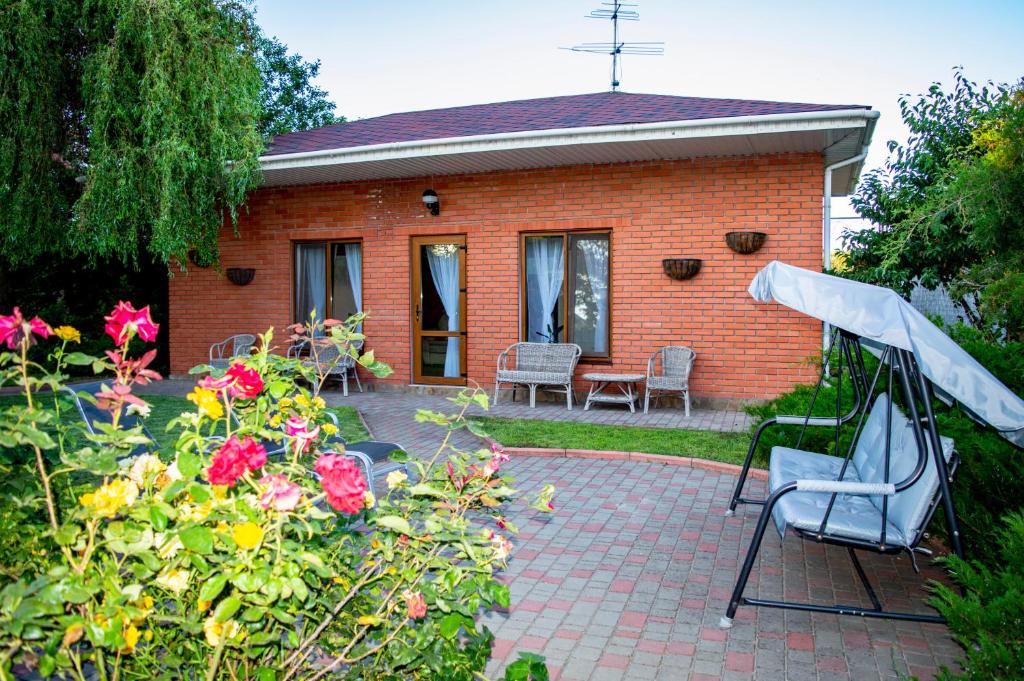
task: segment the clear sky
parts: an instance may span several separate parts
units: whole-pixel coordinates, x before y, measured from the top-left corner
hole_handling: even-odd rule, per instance
[[[623,40],[665,42],[664,57],[624,57],[621,89],[628,92],[867,105],[882,112],[866,167],[878,167],[886,160],[885,141],[905,138],[897,101],[900,94],[924,92],[933,81],[950,82],[954,65],[962,65],[971,80],[1013,82],[1024,76],[1024,1],[950,2],[937,1],[791,2],[644,0],[639,2],[640,22],[621,22]],[[609,90],[610,57],[559,50],[577,43],[611,40],[610,22],[583,18],[601,3],[597,0],[550,0],[546,2],[360,0],[257,0],[257,17],[263,28],[309,60],[322,60],[319,83],[336,103],[338,113],[352,119],[412,110]],[[835,216],[854,215],[846,200],[834,201]]]

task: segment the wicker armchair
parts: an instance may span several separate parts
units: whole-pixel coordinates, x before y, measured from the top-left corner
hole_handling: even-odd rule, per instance
[[[251,334],[237,334],[217,343],[212,344],[209,351],[209,364],[215,368],[224,369],[229,367],[233,358],[241,356],[250,356],[256,344],[256,337]]]
[[[565,390],[568,410],[572,409],[573,395],[572,386],[573,374],[582,351],[579,345],[568,343],[539,343],[521,342],[512,345],[498,356],[494,403],[498,404],[498,394],[502,383],[513,384],[513,402],[515,398],[515,385],[526,385],[530,392],[530,408],[535,407],[536,391],[539,386],[547,388],[556,387]],[[514,367],[509,361],[514,355]]]
[[[350,373],[355,380],[359,392],[363,392],[356,367],[356,359],[347,351],[347,347],[354,347],[358,353],[364,345],[362,341],[340,346],[326,339],[318,338],[314,349],[309,339],[304,339],[290,346],[287,353],[288,358],[300,358],[319,374],[326,373],[329,378],[339,378],[342,383],[344,397],[348,395],[348,381]]]
[[[647,414],[652,393],[656,395],[668,393],[682,393],[685,407],[685,414],[688,418],[690,414],[690,401],[688,381],[697,354],[689,348],[684,346],[665,346],[651,355],[648,362],[644,406],[644,413]],[[661,372],[657,372],[658,358],[660,358]]]

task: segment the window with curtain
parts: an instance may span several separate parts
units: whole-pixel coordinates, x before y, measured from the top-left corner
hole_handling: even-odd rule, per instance
[[[307,242],[295,244],[295,280],[294,284],[296,321],[306,322],[315,308],[317,319],[331,318],[343,320],[362,309],[362,251],[360,242]]]
[[[584,356],[607,358],[610,354],[610,264],[609,233],[588,233],[523,234],[521,242],[522,260],[523,340],[533,342],[574,342],[581,346]]]

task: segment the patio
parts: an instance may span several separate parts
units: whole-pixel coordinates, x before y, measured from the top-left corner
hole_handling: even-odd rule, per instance
[[[723,516],[735,477],[698,468],[644,462],[514,456],[509,469],[526,496],[548,481],[558,486],[555,514],[540,518],[528,509],[510,517],[522,529],[506,578],[512,589],[512,610],[485,618],[497,639],[489,672],[495,673],[524,650],[545,655],[554,679],[847,679],[894,678],[908,674],[930,679],[941,664],[952,665],[961,651],[942,626],[741,607],[736,624],[728,632],[717,627],[758,516],[748,507],[729,520]],[[768,536],[748,593],[757,588],[762,596],[811,597],[866,604],[844,550],[787,538],[785,555],[779,541]],[[420,456],[432,453],[441,439],[438,427],[411,420],[416,408],[441,409],[452,406],[439,396],[365,392],[345,398],[331,393],[329,403],[357,406],[375,437],[398,441]],[[745,413],[694,410],[689,420],[677,409],[657,409],[647,416],[613,408],[568,411],[556,403],[538,404],[537,409],[505,402],[489,415],[541,419],[567,419],[598,423],[743,430],[749,426]],[[861,560],[885,601],[901,608],[926,611],[924,579],[940,577],[940,571],[920,561],[924,575],[915,575],[907,559],[864,555]],[[475,438],[462,431],[458,433],[461,445],[476,447]]]

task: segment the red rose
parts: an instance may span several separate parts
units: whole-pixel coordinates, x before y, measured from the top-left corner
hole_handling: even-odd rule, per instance
[[[208,375],[199,382],[200,387],[217,391],[227,389],[230,396],[234,398],[249,399],[256,397],[262,390],[264,386],[263,381],[257,370],[248,367],[237,361],[229,367],[223,376],[216,378]]]
[[[327,501],[336,510],[351,514],[357,514],[365,507],[364,494],[368,488],[366,480],[362,472],[354,461],[349,457],[333,454],[326,454],[318,458],[315,465],[315,470],[321,477],[321,485],[326,494]]]
[[[211,484],[233,486],[241,476],[247,472],[256,470],[266,464],[267,456],[265,448],[247,435],[243,441],[233,434],[216,453],[207,471],[208,480]]]
[[[128,341],[132,334],[137,334],[143,341],[150,342],[155,340],[157,336],[159,325],[153,323],[148,306],[136,311],[130,302],[120,301],[108,316],[104,317],[106,321],[105,331],[114,341],[117,345],[121,345]]]

